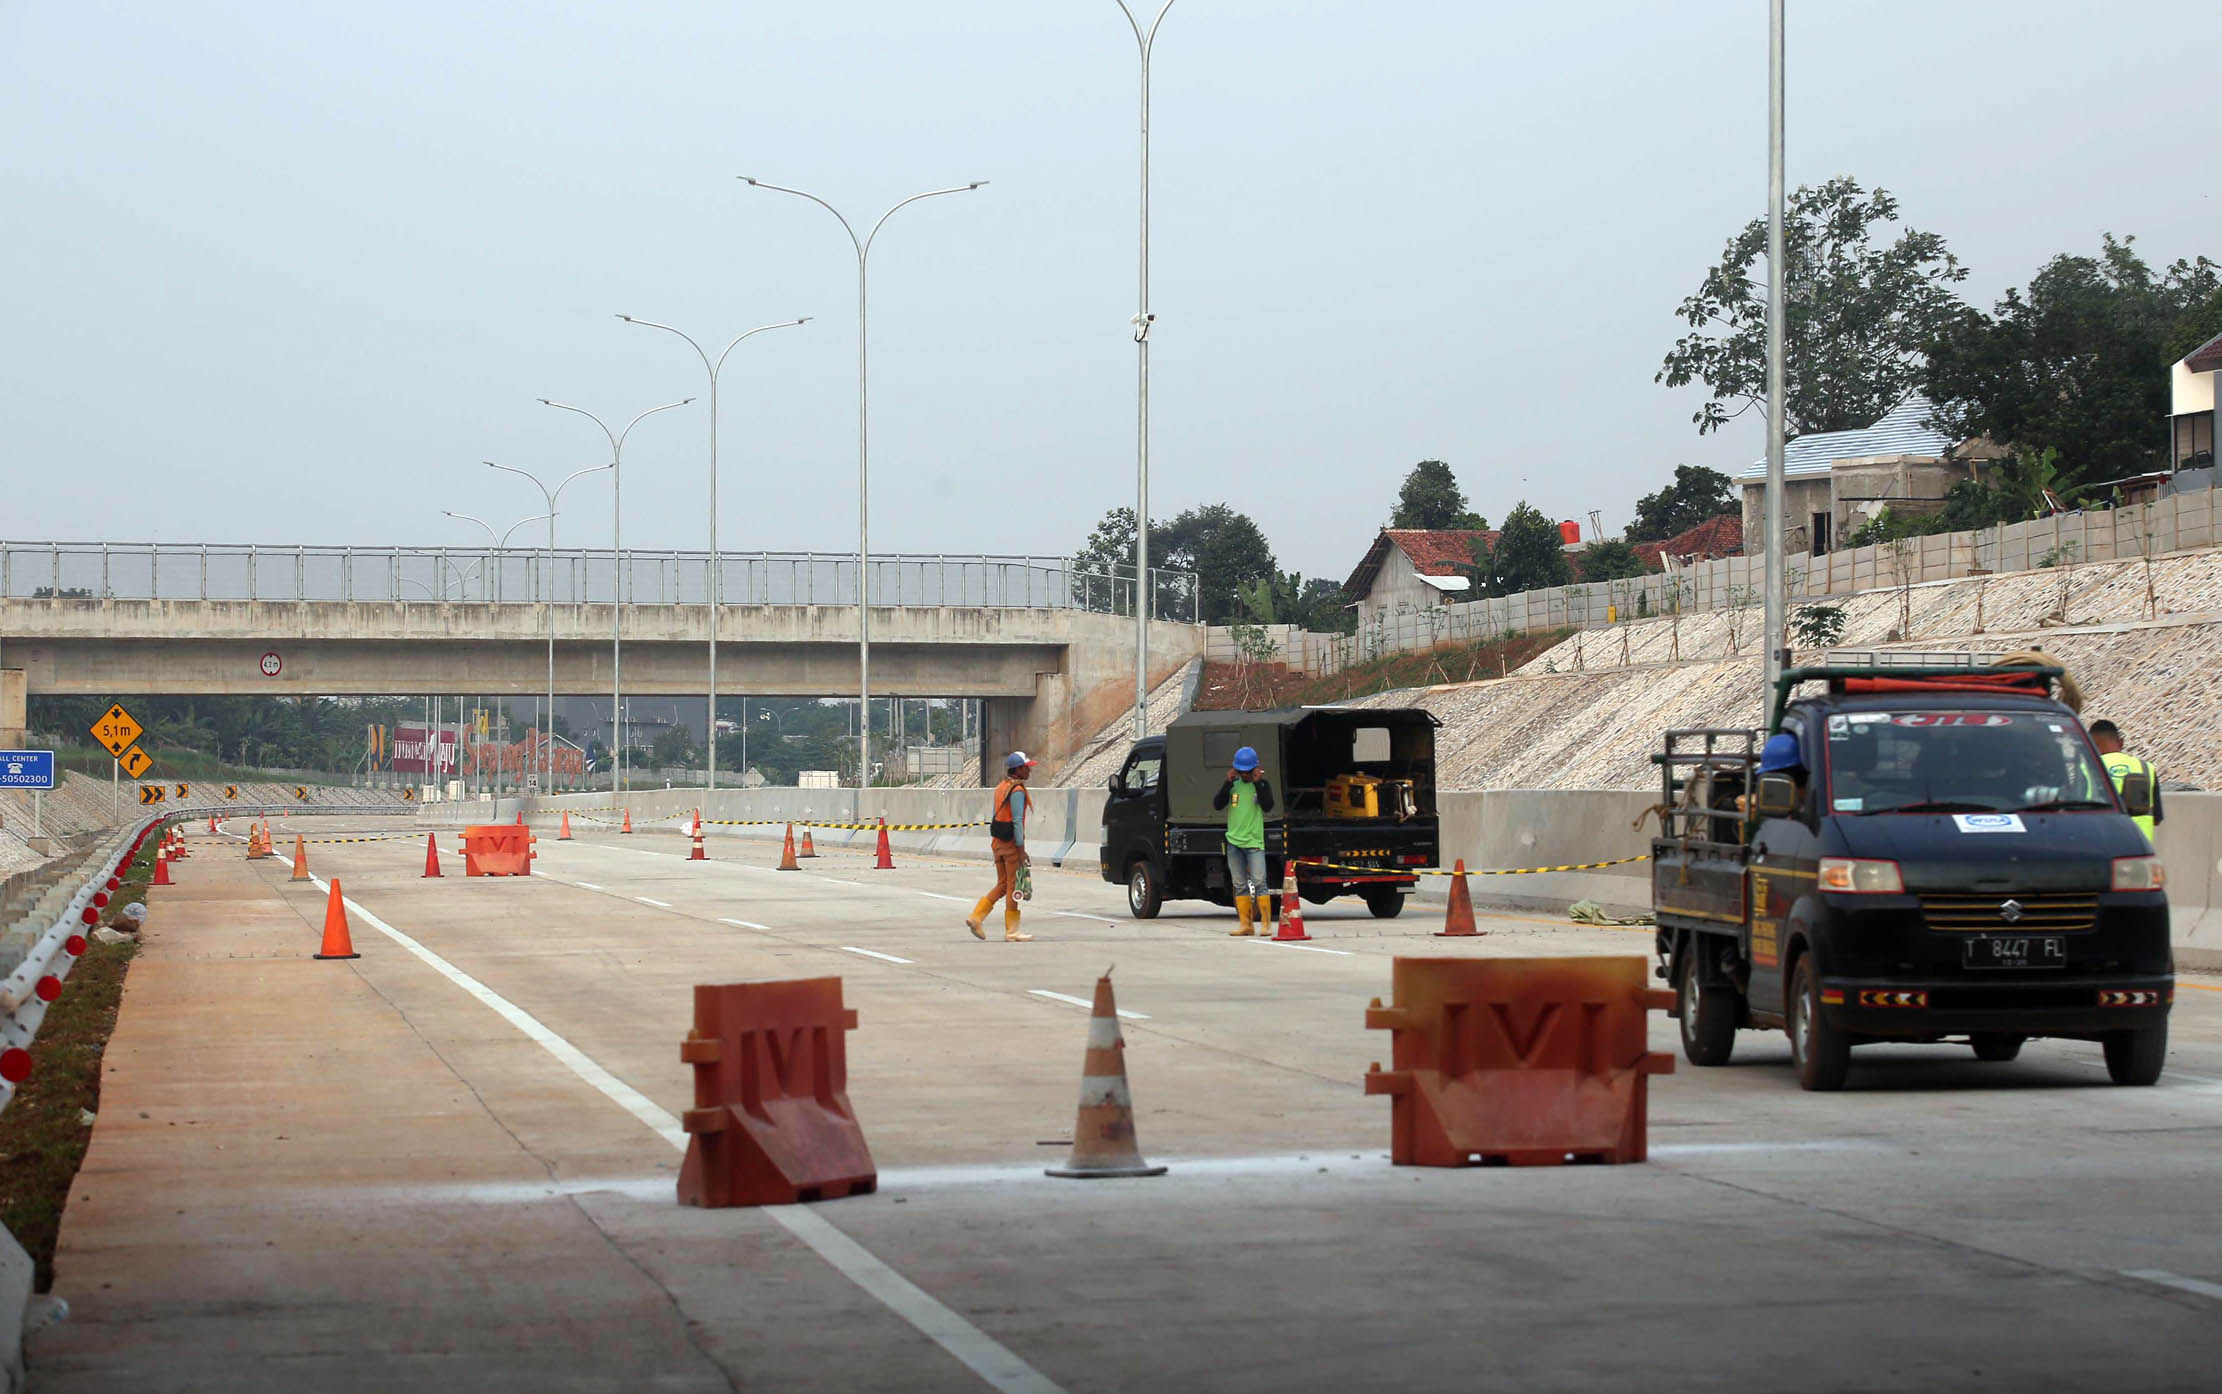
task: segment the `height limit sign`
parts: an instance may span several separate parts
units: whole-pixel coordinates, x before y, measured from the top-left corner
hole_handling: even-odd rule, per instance
[[[144,732],[144,728],[121,704],[114,704],[89,727],[94,741],[120,760]]]

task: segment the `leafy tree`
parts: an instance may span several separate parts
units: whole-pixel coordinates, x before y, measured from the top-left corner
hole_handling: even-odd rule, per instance
[[[1722,514],[1738,511],[1734,482],[1725,474],[1701,466],[1677,465],[1673,483],[1636,501],[1635,520],[1625,532],[1630,542],[1664,541]]]
[[[657,767],[675,767],[688,765],[692,760],[694,752],[690,733],[683,727],[673,726],[658,734],[654,739],[648,753],[651,763]]]
[[[1430,459],[1418,462],[1404,479],[1388,526],[1397,529],[1486,529],[1486,521],[1470,510],[1465,496],[1448,464],[1439,460]]]
[[[1579,554],[1579,572],[1584,581],[1602,581],[1638,577],[1649,574],[1650,570],[1633,546],[1625,541],[1602,540],[1593,542]]]
[[[1510,512],[1493,547],[1482,537],[1475,537],[1474,548],[1481,591],[1487,596],[1502,596],[1569,584],[1573,578],[1557,524],[1522,499]]]
[[[1272,578],[1261,578],[1242,589],[1240,596],[1245,618],[1255,625],[1288,624],[1315,633],[1347,633],[1355,631],[1356,620],[1339,585],[1325,578],[1306,579],[1299,573],[1276,572]]]
[[[1152,533],[1162,550],[1163,565],[1195,571],[1201,592],[1200,617],[1204,623],[1221,624],[1242,614],[1241,590],[1276,573],[1273,552],[1259,527],[1247,516],[1222,503],[1189,508]]]
[[[1921,382],[1926,348],[1963,307],[1949,287],[1968,274],[1937,235],[1909,229],[1888,243],[1876,239],[1900,218],[1897,200],[1881,188],[1870,193],[1848,176],[1798,188],[1786,207],[1786,429],[1792,434],[1866,427],[1899,403]],[[1766,220],[1761,217],[1728,242],[1721,262],[1706,273],[1698,290],[1677,311],[1690,329],[1670,350],[1655,380],[1674,388],[1701,381],[1713,395],[1692,418],[1702,435],[1765,403],[1766,381]]]
[[[2071,483],[2113,479],[2155,468],[2162,443],[2156,425],[2169,416],[2168,364],[2222,327],[2222,279],[2213,260],[2178,261],[2157,273],[2135,252],[2132,239],[2106,236],[2098,257],[2058,255],[2032,277],[2026,292],[2010,289],[1988,316],[1970,308],[1953,315],[1932,342],[1924,383],[1940,427],[1962,438],[1981,436],[2030,452],[2055,451]]]

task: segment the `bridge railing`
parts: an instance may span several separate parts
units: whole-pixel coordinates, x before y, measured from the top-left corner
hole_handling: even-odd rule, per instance
[[[589,603],[704,604],[709,591],[710,561],[705,552],[439,548],[435,549],[0,541],[0,597],[455,603]],[[1136,591],[1133,575],[1074,568],[1065,558],[986,554],[874,555],[869,565],[870,599],[877,605],[980,608],[1062,608],[1131,615]],[[719,558],[722,596],[726,605],[855,605],[859,571],[855,555],[799,552],[725,552]],[[1198,613],[1196,576],[1191,572],[1152,568],[1153,616],[1193,623]]]

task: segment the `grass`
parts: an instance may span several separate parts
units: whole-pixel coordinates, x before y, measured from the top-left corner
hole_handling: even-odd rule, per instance
[[[103,1053],[115,1025],[125,974],[139,946],[135,939],[113,944],[91,943],[48,1010],[31,1048],[35,1069],[0,1116],[0,1221],[35,1260],[35,1290],[46,1293],[53,1282],[53,1258],[67,1196],[90,1141],[91,1128],[82,1115],[98,1112]],[[142,856],[113,897],[110,913],[134,900],[146,901],[152,863]]]
[[[1340,702],[1394,689],[1499,678],[1575,633],[1571,628],[1505,637],[1469,644],[1447,644],[1427,650],[1389,654],[1321,678],[1286,671],[1275,665],[1258,665],[1245,687],[1235,664],[1209,664],[1195,704],[1200,709],[1253,708]]]
[[[345,784],[350,776],[338,773],[306,773],[245,767],[227,763],[206,752],[155,747],[150,744],[144,746],[155,761],[144,778],[146,782],[193,782],[307,784]],[[55,747],[58,768],[105,779],[111,775],[112,757],[100,747],[62,744]]]

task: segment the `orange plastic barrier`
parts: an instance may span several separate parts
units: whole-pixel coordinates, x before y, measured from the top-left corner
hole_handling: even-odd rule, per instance
[[[462,831],[465,872],[466,877],[530,875],[537,841],[529,828],[512,824],[466,826]]]
[[[1393,1070],[1374,1064],[1366,1077],[1366,1093],[1392,1096],[1392,1161],[1398,1165],[1463,1166],[1480,1160],[1515,1165],[1559,1165],[1571,1159],[1622,1163],[1646,1160],[1648,1076],[1673,1072],[1673,1057],[1647,1050],[1646,1011],[1673,1006],[1673,993],[1646,987],[1646,960],[1632,957],[1534,958],[1397,958],[1392,962],[1393,1007],[1373,1001],[1365,1026],[1393,1031]]]
[[[696,986],[694,1027],[680,1047],[680,1060],[694,1068],[695,1106],[682,1115],[689,1142],[678,1183],[679,1202],[708,1207],[796,1203],[873,1192],[877,1170],[846,1096],[845,1033],[858,1025],[855,1011],[842,1005],[840,977]]]

